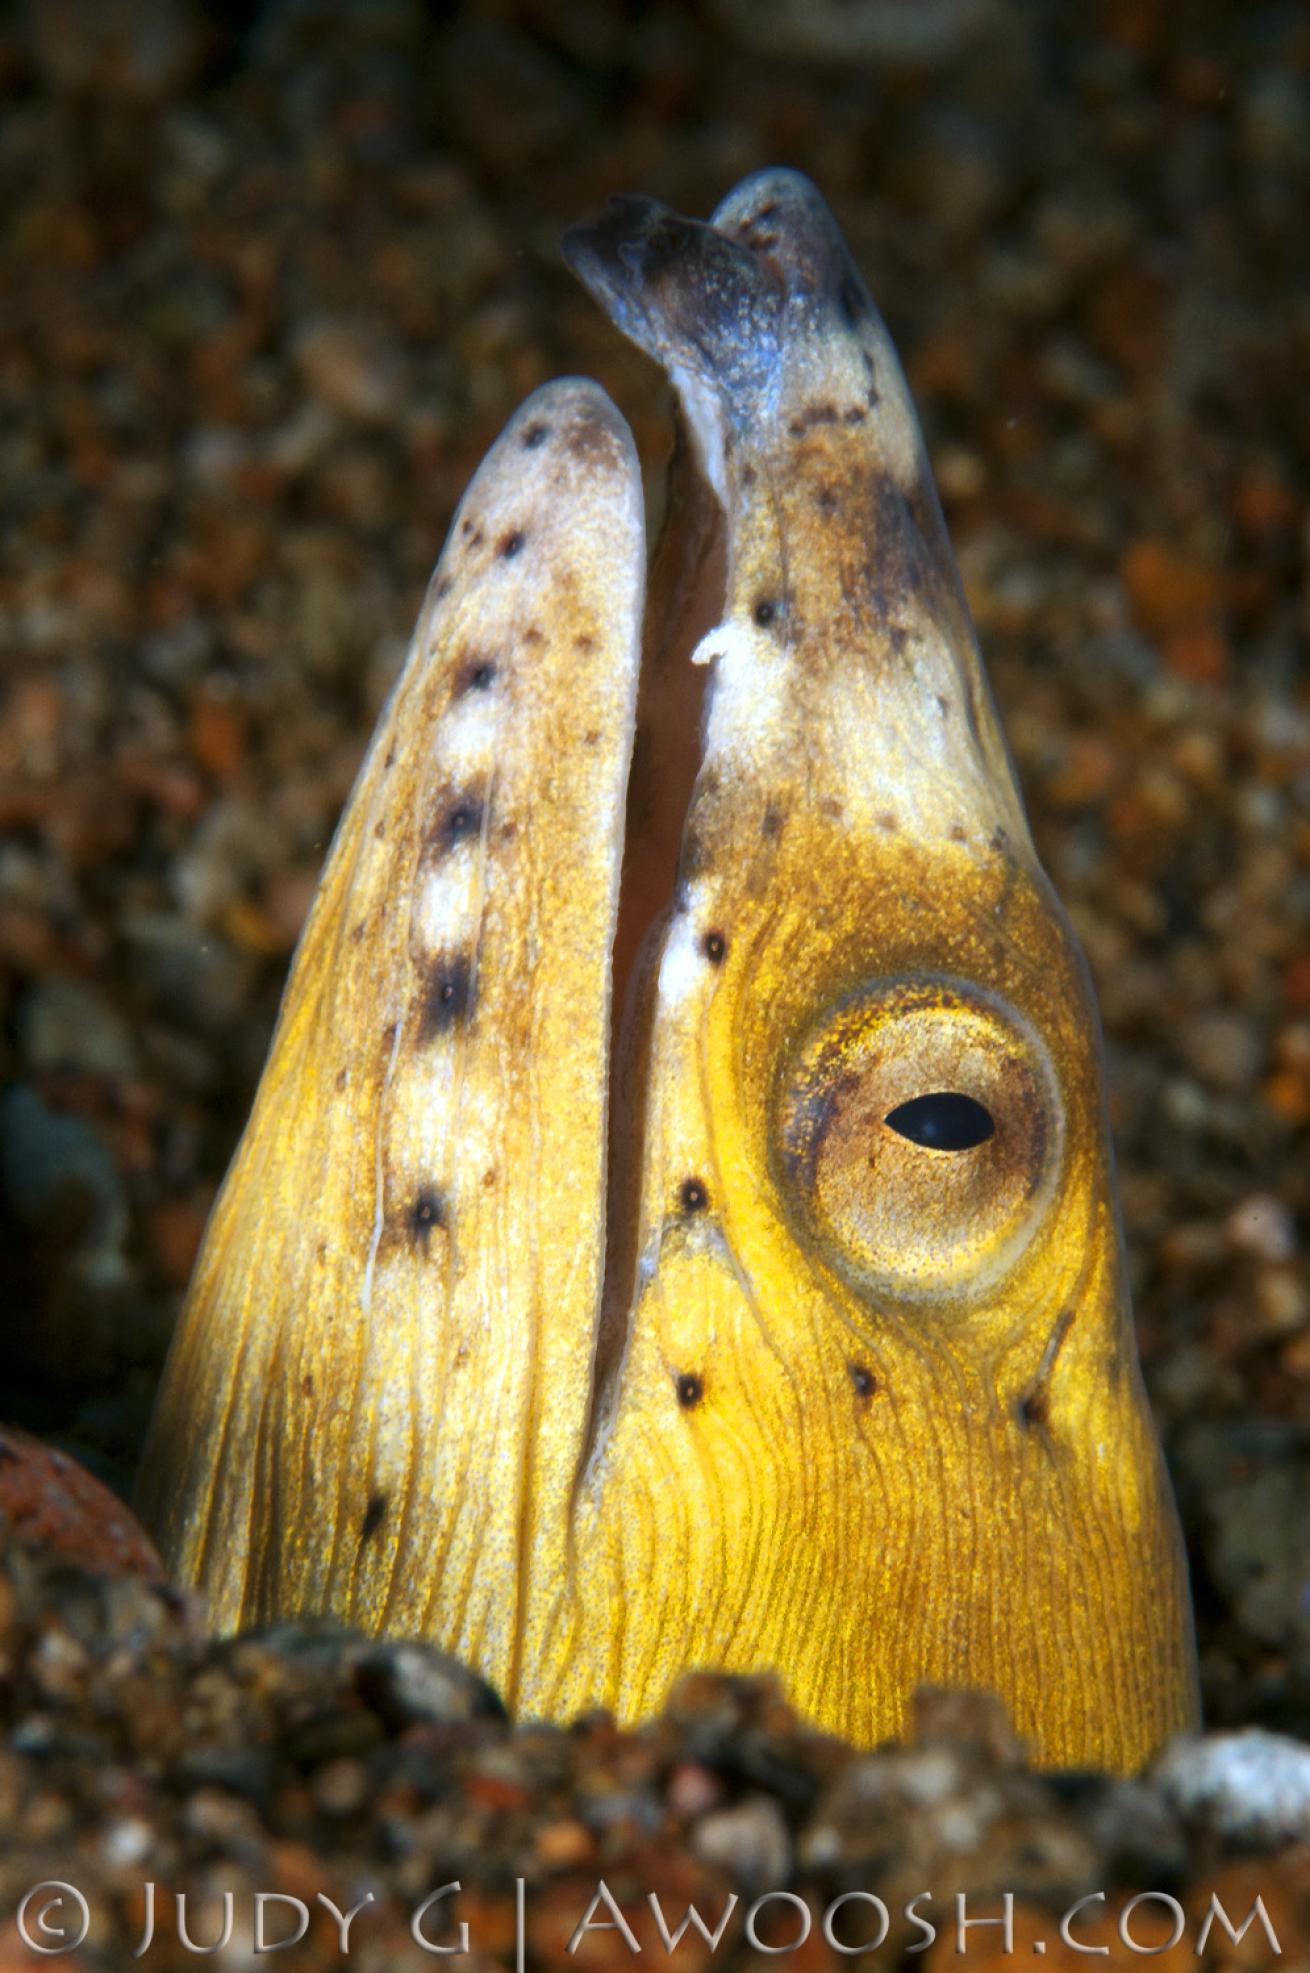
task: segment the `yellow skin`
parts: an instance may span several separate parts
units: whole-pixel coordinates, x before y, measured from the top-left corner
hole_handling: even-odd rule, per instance
[[[1081,956],[1036,858],[981,668],[902,375],[824,205],[795,173],[748,179],[703,227],[636,200],[568,243],[577,271],[678,384],[700,467],[726,517],[726,578],[703,486],[675,502],[641,657],[644,554],[639,477],[626,427],[597,387],[570,379],[536,394],[501,435],[457,515],[409,660],[342,823],[295,965],[257,1106],[215,1212],[157,1406],[140,1498],[168,1559],[225,1628],[311,1611],[433,1639],[479,1666],[521,1714],[562,1718],[597,1702],[632,1720],[655,1709],[687,1666],[776,1670],[804,1713],[863,1744],[901,1733],[917,1683],[997,1689],[1041,1761],[1132,1770],[1197,1715],[1191,1625],[1181,1542],[1132,1344],[1093,1005]],[[688,731],[685,645],[711,598],[708,707],[673,899],[646,940],[616,1044],[610,962],[627,975],[636,897],[657,888]],[[942,1090],[972,1097],[993,1129],[964,1149],[919,1143],[887,1117]],[[665,802],[623,807],[636,730]]]

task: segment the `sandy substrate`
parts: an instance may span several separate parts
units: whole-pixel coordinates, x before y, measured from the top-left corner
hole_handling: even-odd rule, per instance
[[[969,4],[859,9],[487,6],[436,19],[419,5],[270,6],[236,28],[164,0],[112,7],[52,0],[0,29],[0,486],[0,955],[6,1416],[64,1444],[125,1485],[207,1209],[249,1105],[288,960],[330,831],[402,651],[450,512],[486,445],[531,386],[566,371],[598,376],[625,410],[656,479],[670,433],[662,385],[568,278],[554,250],[559,230],[617,190],[642,190],[699,213],[757,164],[801,165],[835,208],[905,359],[1041,850],[1085,942],[1102,1002],[1140,1346],[1189,1532],[1209,1720],[1310,1733],[1310,687],[1310,396],[1310,29],[1295,6],[1198,9]]]

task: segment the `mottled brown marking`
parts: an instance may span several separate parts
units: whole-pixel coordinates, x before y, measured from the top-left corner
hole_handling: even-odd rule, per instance
[[[382,1492],[370,1496],[361,1527],[360,1540],[361,1545],[367,1543],[377,1532],[385,1519],[388,1507],[388,1496]]]
[[[571,428],[566,448],[573,458],[585,463],[594,462],[601,466],[610,466],[619,455],[619,449],[613,432],[599,420],[588,419],[577,423]]]
[[[829,402],[811,404],[789,421],[788,430],[791,436],[800,439],[815,427],[836,425],[842,416],[836,406]]]

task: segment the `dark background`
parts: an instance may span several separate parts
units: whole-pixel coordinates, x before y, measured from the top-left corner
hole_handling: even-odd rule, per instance
[[[617,191],[645,191],[702,214],[748,169],[791,162],[814,176],[835,208],[904,356],[1042,850],[1090,954],[1104,1013],[1140,1343],[1189,1528],[1210,1717],[1310,1730],[1310,1162],[1310,520],[1310,24],[1301,5],[1005,4],[1005,0],[711,0],[702,6],[299,4],[198,9],[174,0],[41,0],[0,17],[0,939],[4,1392],[0,1413],[55,1438],[125,1485],[204,1217],[249,1105],[286,966],[327,838],[404,645],[451,509],[489,440],[528,388],[568,370],[602,379],[658,469],[670,430],[661,385],[572,284],[554,250],[559,231]]]

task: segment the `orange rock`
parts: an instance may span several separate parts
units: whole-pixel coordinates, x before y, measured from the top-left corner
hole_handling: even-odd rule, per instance
[[[1119,778],[1120,762],[1115,750],[1102,738],[1089,734],[1074,733],[1068,738],[1062,763],[1046,784],[1046,798],[1060,809],[1075,809],[1095,804],[1104,798]]]
[[[1239,480],[1234,493],[1233,506],[1234,519],[1245,532],[1254,535],[1274,535],[1293,528],[1297,519],[1297,503],[1290,489],[1281,479],[1268,474],[1252,473]]]
[[[1224,598],[1220,570],[1177,554],[1166,543],[1151,538],[1134,543],[1125,556],[1121,571],[1133,612],[1144,631],[1153,638],[1164,639],[1172,634],[1210,626],[1221,610]]]
[[[69,1455],[47,1445],[18,1427],[0,1426],[0,1519],[24,1545],[43,1548],[94,1572],[107,1575],[138,1575],[151,1579],[163,1579],[164,1569],[155,1549],[132,1513],[112,1492]]]
[[[1264,1082],[1261,1093],[1265,1103],[1288,1121],[1303,1122],[1310,1120],[1310,1081],[1294,1070],[1278,1070]]]
[[[242,709],[229,697],[207,686],[197,696],[192,710],[191,729],[191,745],[196,760],[217,782],[224,784],[232,780],[242,765],[246,749],[246,722]]]
[[[150,1215],[149,1230],[152,1249],[161,1271],[169,1283],[181,1289],[189,1280],[205,1225],[206,1211],[192,1199],[172,1199],[159,1204]]]
[[[1295,954],[1286,964],[1282,978],[1282,989],[1285,1002],[1289,1009],[1297,1013],[1310,1012],[1310,950],[1304,950]]]
[[[1226,641],[1213,624],[1203,624],[1176,631],[1165,638],[1163,646],[1164,663],[1171,673],[1192,683],[1214,685],[1222,683],[1227,676],[1230,652]]]

